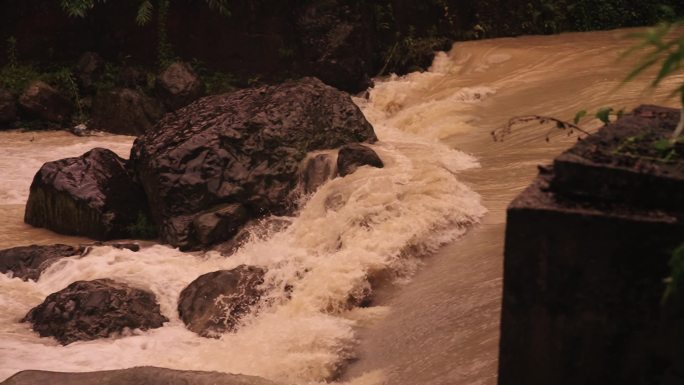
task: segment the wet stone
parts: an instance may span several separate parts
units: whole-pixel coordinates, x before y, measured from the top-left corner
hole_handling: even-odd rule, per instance
[[[43,303],[29,311],[22,322],[30,322],[34,331],[38,332],[42,338],[51,336],[64,345],[77,341],[104,338],[132,329],[144,330],[161,327],[169,319],[162,315],[154,294],[110,279],[99,279],[91,281],[77,281],[62,290],[48,296]]]

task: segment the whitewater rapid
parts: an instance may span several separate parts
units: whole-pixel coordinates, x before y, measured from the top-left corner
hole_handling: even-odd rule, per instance
[[[365,167],[350,175],[328,181],[304,201],[296,216],[278,219],[291,223],[285,230],[255,235],[229,259],[216,253],[186,253],[161,245],[142,248],[140,252],[103,247],[95,249],[85,257],[62,259],[44,272],[38,282],[24,282],[0,274],[0,381],[24,368],[65,371],[88,371],[150,365],[178,369],[207,370],[255,375],[292,384],[320,382],[335,378],[355,353],[357,327],[383,316],[387,309],[380,306],[360,308],[349,305],[365,296],[374,286],[408,279],[422,263],[422,257],[463,235],[486,212],[478,194],[457,179],[460,172],[478,167],[476,158],[440,143],[441,130],[428,127],[423,131],[402,130],[392,122],[392,114],[402,102],[396,77],[392,87],[377,86],[367,99],[355,99],[373,126],[380,141],[372,146],[386,165],[381,169]],[[26,324],[17,322],[48,295],[75,281],[109,278],[154,292],[164,314],[171,320],[161,328],[148,331],[131,331],[122,336],[61,346],[50,338],[39,338]],[[219,339],[202,338],[185,329],[176,312],[179,291],[202,274],[243,264],[267,267],[266,286],[270,293],[255,316],[248,317],[237,333],[226,333]],[[0,207],[10,207],[5,223],[21,221],[20,209],[27,197],[31,179],[43,162],[70,156],[77,156],[94,147],[108,147],[126,158],[133,138],[116,136],[80,138],[64,133],[0,133],[0,171],[4,177],[0,189]],[[450,61],[445,53],[439,56],[432,70],[407,81],[409,86],[437,81]],[[492,88],[461,89],[453,95],[453,103],[476,103],[495,92]],[[28,236],[4,240],[5,247],[34,243]],[[292,287],[289,299],[285,287]]]
[[[356,385],[454,385],[496,384],[502,256],[506,205],[535,177],[537,164],[546,163],[577,140],[562,133],[545,143],[545,129],[536,124],[518,126],[504,143],[494,143],[489,134],[515,115],[544,114],[571,120],[577,111],[609,106],[631,109],[644,102],[676,106],[669,94],[684,81],[684,73],[665,80],[658,89],[645,92],[652,79],[646,75],[624,85],[621,81],[638,60],[620,60],[621,53],[634,43],[625,36],[634,31],[621,30],[457,43],[449,53],[439,53],[429,71],[379,80],[366,98],[354,98],[381,139],[372,146],[386,164],[384,169],[363,167],[353,174],[330,181],[304,200],[297,216],[277,219],[290,224],[287,228],[264,234],[256,230],[253,239],[228,259],[215,253],[188,254],[160,245],[143,248],[139,253],[103,247],[80,259],[65,259],[50,267],[36,283],[0,276],[0,380],[24,369],[87,371],[149,365],[180,369],[210,370],[257,375],[290,384],[321,383],[344,372],[340,381]],[[169,322],[161,328],[144,332],[132,331],[121,337],[60,346],[51,338],[40,338],[19,320],[47,296],[74,281],[107,277],[154,292]],[[63,132],[0,132],[0,248],[37,243],[81,243],[87,239],[60,235],[23,224],[23,207],[32,177],[43,162],[81,154],[94,147],[108,147],[126,158],[133,138],[117,136],[79,138]],[[199,337],[185,329],[176,312],[178,294],[187,284],[203,273],[234,267],[244,263],[266,267],[270,296],[256,317],[248,317],[239,331],[216,340]],[[349,305],[367,295],[369,288],[380,288],[372,307],[358,308]],[[292,286],[291,299],[282,294]]]

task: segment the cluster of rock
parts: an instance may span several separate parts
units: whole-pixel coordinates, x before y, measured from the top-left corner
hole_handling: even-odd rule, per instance
[[[143,91],[150,88],[146,73],[139,68],[130,66],[120,69],[114,79],[107,79],[107,85],[103,86],[106,66],[105,62],[97,53],[85,52],[74,67],[72,77],[78,92],[78,99],[73,95],[67,95],[56,87],[41,80],[33,80],[18,96],[0,87],[0,128],[16,125],[19,119],[37,122],[46,127],[63,127],[71,124],[74,113],[88,111],[90,116],[89,129],[125,135],[139,135],[152,128],[165,112],[173,111],[186,105],[204,95],[205,86],[189,64],[182,62],[173,63],[155,77],[154,86],[150,91]]]
[[[61,244],[53,245],[39,245],[23,246],[0,250],[0,273],[7,274],[11,274],[12,277],[19,278],[25,281],[30,279],[34,281],[38,279],[43,271],[56,261],[63,258],[83,254],[84,248]]]
[[[143,222],[157,230],[162,242],[184,249],[202,249],[234,238],[244,239],[243,227],[268,214],[290,213],[299,194],[312,192],[328,178],[347,175],[364,165],[383,167],[382,161],[371,148],[359,143],[377,141],[374,130],[348,96],[312,77],[273,86],[267,86],[202,98],[165,116],[159,123],[136,139],[128,161],[106,149],[96,148],[79,157],[63,159],[44,164],[33,179],[24,219],[27,223],[67,234],[82,235],[101,240],[136,236]],[[24,317],[41,336],[53,336],[63,344],[125,333],[129,329],[147,329],[160,327],[169,319],[162,315],[153,293],[108,279],[79,281],[48,297]],[[245,315],[255,311],[264,292],[265,269],[245,265],[201,275],[181,292],[178,301],[179,316],[189,329],[206,338],[237,329]],[[85,248],[55,245],[17,248],[0,251],[0,271],[25,279],[38,279],[44,269],[59,258],[85,254]]]
[[[154,293],[109,279],[97,279],[89,281],[76,281],[59,291],[50,295],[40,304],[29,311],[21,321],[31,323],[33,329],[43,337],[53,337],[64,346],[76,341],[90,340],[115,336],[137,329],[144,330],[160,327],[170,319],[162,315]],[[189,329],[205,337],[216,337],[223,333],[236,330],[244,316],[254,311],[264,291],[263,284],[266,271],[258,267],[242,265],[230,270],[222,270],[202,275],[188,285],[180,294],[178,301],[179,316]],[[21,246],[0,251],[0,272],[17,279],[38,281],[42,273],[52,264],[63,258],[85,258],[90,248],[104,245],[97,243],[92,245],[71,246],[62,244]],[[106,246],[136,251],[140,248],[137,244],[123,244],[113,243]]]
[[[299,184],[300,166],[310,153],[321,150],[340,149],[337,164],[340,176],[347,175],[360,165],[382,166],[382,162],[372,149],[358,143],[377,141],[373,129],[347,94],[325,85],[313,77],[272,86],[266,86],[202,98],[166,116],[154,127],[136,139],[128,161],[105,149],[94,149],[81,156],[46,163],[36,175],[31,186],[24,222],[67,234],[82,235],[101,240],[126,237],[140,237],[140,226],[153,227],[163,242],[185,250],[198,249],[231,239],[248,221],[271,213],[282,214],[293,210]]]

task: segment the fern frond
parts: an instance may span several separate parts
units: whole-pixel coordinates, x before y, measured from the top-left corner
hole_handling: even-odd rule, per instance
[[[136,23],[139,25],[144,25],[151,20],[151,17],[153,9],[153,5],[151,0],[143,0],[140,4],[137,11],[136,18]]]
[[[95,0],[60,0],[60,5],[63,10],[71,17],[84,17],[87,12],[95,6]]]
[[[228,0],[205,0],[209,8],[218,12],[222,15],[226,16],[230,16],[230,11],[228,7]]]

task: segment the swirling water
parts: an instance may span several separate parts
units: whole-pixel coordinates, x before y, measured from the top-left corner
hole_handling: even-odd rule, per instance
[[[534,176],[536,164],[547,162],[576,138],[563,136],[544,142],[544,132],[534,125],[519,127],[504,143],[492,143],[488,133],[514,115],[537,113],[571,118],[577,110],[608,105],[631,108],[644,101],[674,105],[667,88],[683,78],[675,78],[656,92],[643,93],[648,78],[616,88],[632,63],[616,59],[631,43],[624,30],[606,32],[457,43],[449,53],[439,53],[429,71],[380,80],[366,98],[355,99],[375,128],[380,141],[373,146],[387,166],[383,169],[361,168],[356,173],[327,182],[304,202],[296,216],[281,219],[291,224],[284,230],[256,236],[229,259],[214,253],[186,253],[156,244],[137,253],[102,246],[82,258],[65,259],[51,266],[36,283],[0,276],[0,380],[22,369],[85,371],[145,365],[250,374],[294,384],[323,382],[332,379],[358,384],[495,384],[504,217],[505,206]],[[155,331],[131,331],[124,336],[61,346],[51,339],[39,337],[19,320],[45,297],[74,281],[109,277],[154,292],[170,322]],[[108,147],[125,157],[134,138],[117,136],[78,138],[65,133],[0,132],[0,225],[0,248],[36,243],[80,243],[88,240],[60,235],[22,224],[23,206],[33,174],[45,161],[81,154],[93,147]],[[270,300],[235,333],[224,334],[220,339],[206,339],[186,330],[175,311],[179,292],[198,275],[243,264],[266,266]],[[372,307],[350,307],[350,300],[364,296],[372,286],[377,291]],[[292,286],[291,298],[283,294],[285,286]]]

